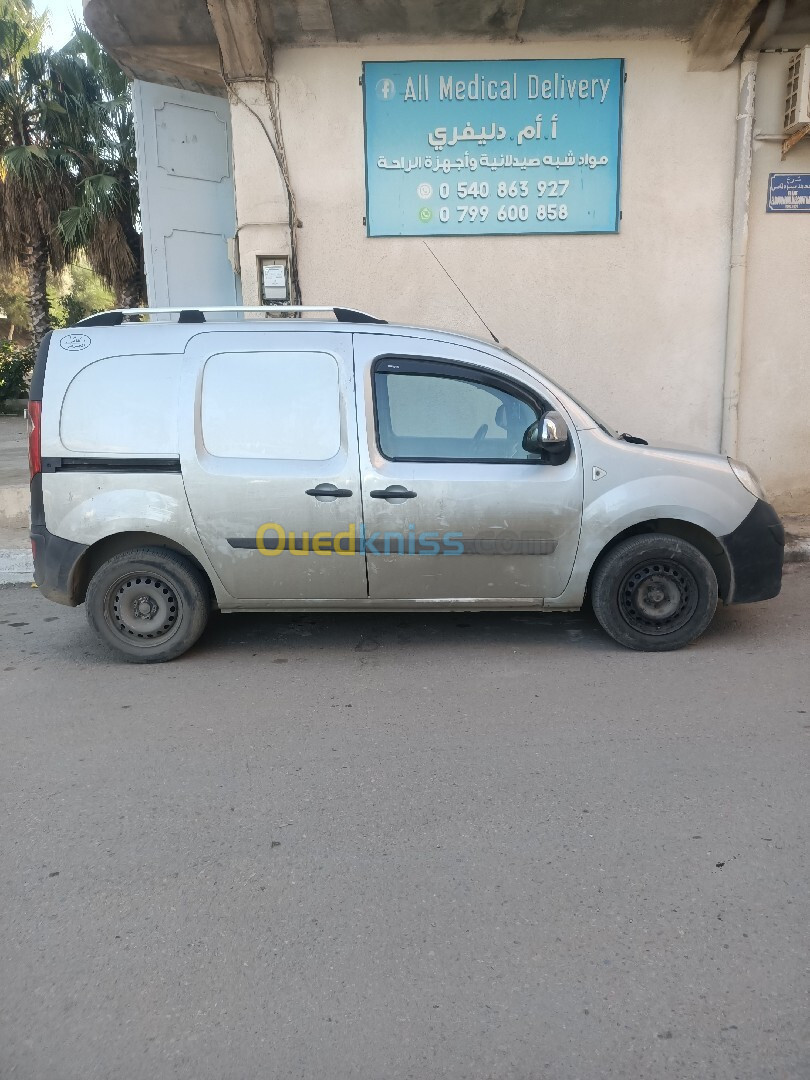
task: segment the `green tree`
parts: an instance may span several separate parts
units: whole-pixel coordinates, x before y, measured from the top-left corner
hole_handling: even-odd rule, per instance
[[[60,88],[53,76],[50,51],[40,49],[44,21],[33,14],[29,0],[0,0],[0,269],[11,270],[20,267],[26,273],[30,323],[35,343],[51,327],[46,290],[48,269],[60,272],[70,255],[69,245],[57,227],[61,213],[72,204],[69,155],[65,151],[62,139],[66,116],[60,98]]]
[[[34,359],[34,351],[32,346],[20,346],[10,341],[0,341],[0,404],[15,399],[25,398],[28,393],[28,386]]]
[[[75,204],[60,214],[59,227],[63,243],[83,250],[91,266],[113,289],[118,306],[137,307],[145,298],[143,243],[139,225],[139,201],[135,133],[129,80],[86,28],[77,25],[73,39],[54,58],[54,67],[62,87],[66,121],[65,142],[70,144],[76,170]]]
[[[53,326],[69,326],[88,316],[113,307],[115,303],[114,296],[101,279],[90,267],[79,262],[74,262],[63,270],[58,277],[51,276],[48,287],[48,295]]]
[[[18,331],[27,331],[29,327],[26,278],[22,270],[18,267],[13,269],[0,269],[0,308],[5,314],[6,318],[0,322],[0,337],[5,337],[8,341],[13,340]]]

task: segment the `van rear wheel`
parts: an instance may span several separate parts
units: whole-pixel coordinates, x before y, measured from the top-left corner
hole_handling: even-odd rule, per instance
[[[607,553],[597,566],[592,582],[592,606],[597,619],[608,634],[625,647],[645,651],[665,651],[680,648],[695,640],[706,630],[714,615],[718,600],[718,587],[714,570],[704,555],[693,545],[677,537],[661,534],[645,534],[627,538]]]
[[[186,652],[199,638],[206,626],[210,612],[210,600],[206,583],[197,569],[181,555],[169,549],[144,547],[114,556],[99,568],[90,581],[85,602],[89,623],[105,644],[115,649],[125,660],[135,663],[151,663],[172,660]]]

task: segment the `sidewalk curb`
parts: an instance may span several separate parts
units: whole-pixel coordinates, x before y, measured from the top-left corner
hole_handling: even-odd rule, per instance
[[[0,525],[13,527],[27,525],[29,518],[30,496],[29,486],[0,486]]]
[[[24,549],[0,549],[0,584],[16,584],[20,583],[29,584],[33,581],[33,560],[30,550]]]
[[[785,557],[785,563],[789,563],[810,562],[810,538],[796,536],[789,533],[786,534]]]

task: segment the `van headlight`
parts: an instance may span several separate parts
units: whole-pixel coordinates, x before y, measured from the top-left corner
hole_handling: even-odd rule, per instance
[[[741,484],[757,499],[766,500],[766,496],[761,484],[754,472],[745,464],[729,457],[728,459],[731,469]]]

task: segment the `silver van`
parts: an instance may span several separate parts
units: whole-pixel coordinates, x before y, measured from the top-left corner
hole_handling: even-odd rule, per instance
[[[85,603],[91,626],[127,661],[150,662],[175,659],[197,641],[213,608],[230,611],[521,609],[576,610],[588,596],[598,620],[611,637],[628,648],[655,651],[683,647],[706,630],[720,597],[727,604],[769,599],[780,590],[784,547],[783,526],[748,467],[722,456],[655,446],[610,428],[568,393],[509,351],[482,340],[391,324],[345,308],[293,308],[266,318],[244,317],[251,309],[111,311],[47,336],[39,350],[30,391],[31,530],[36,582],[44,596],[69,606]]]

